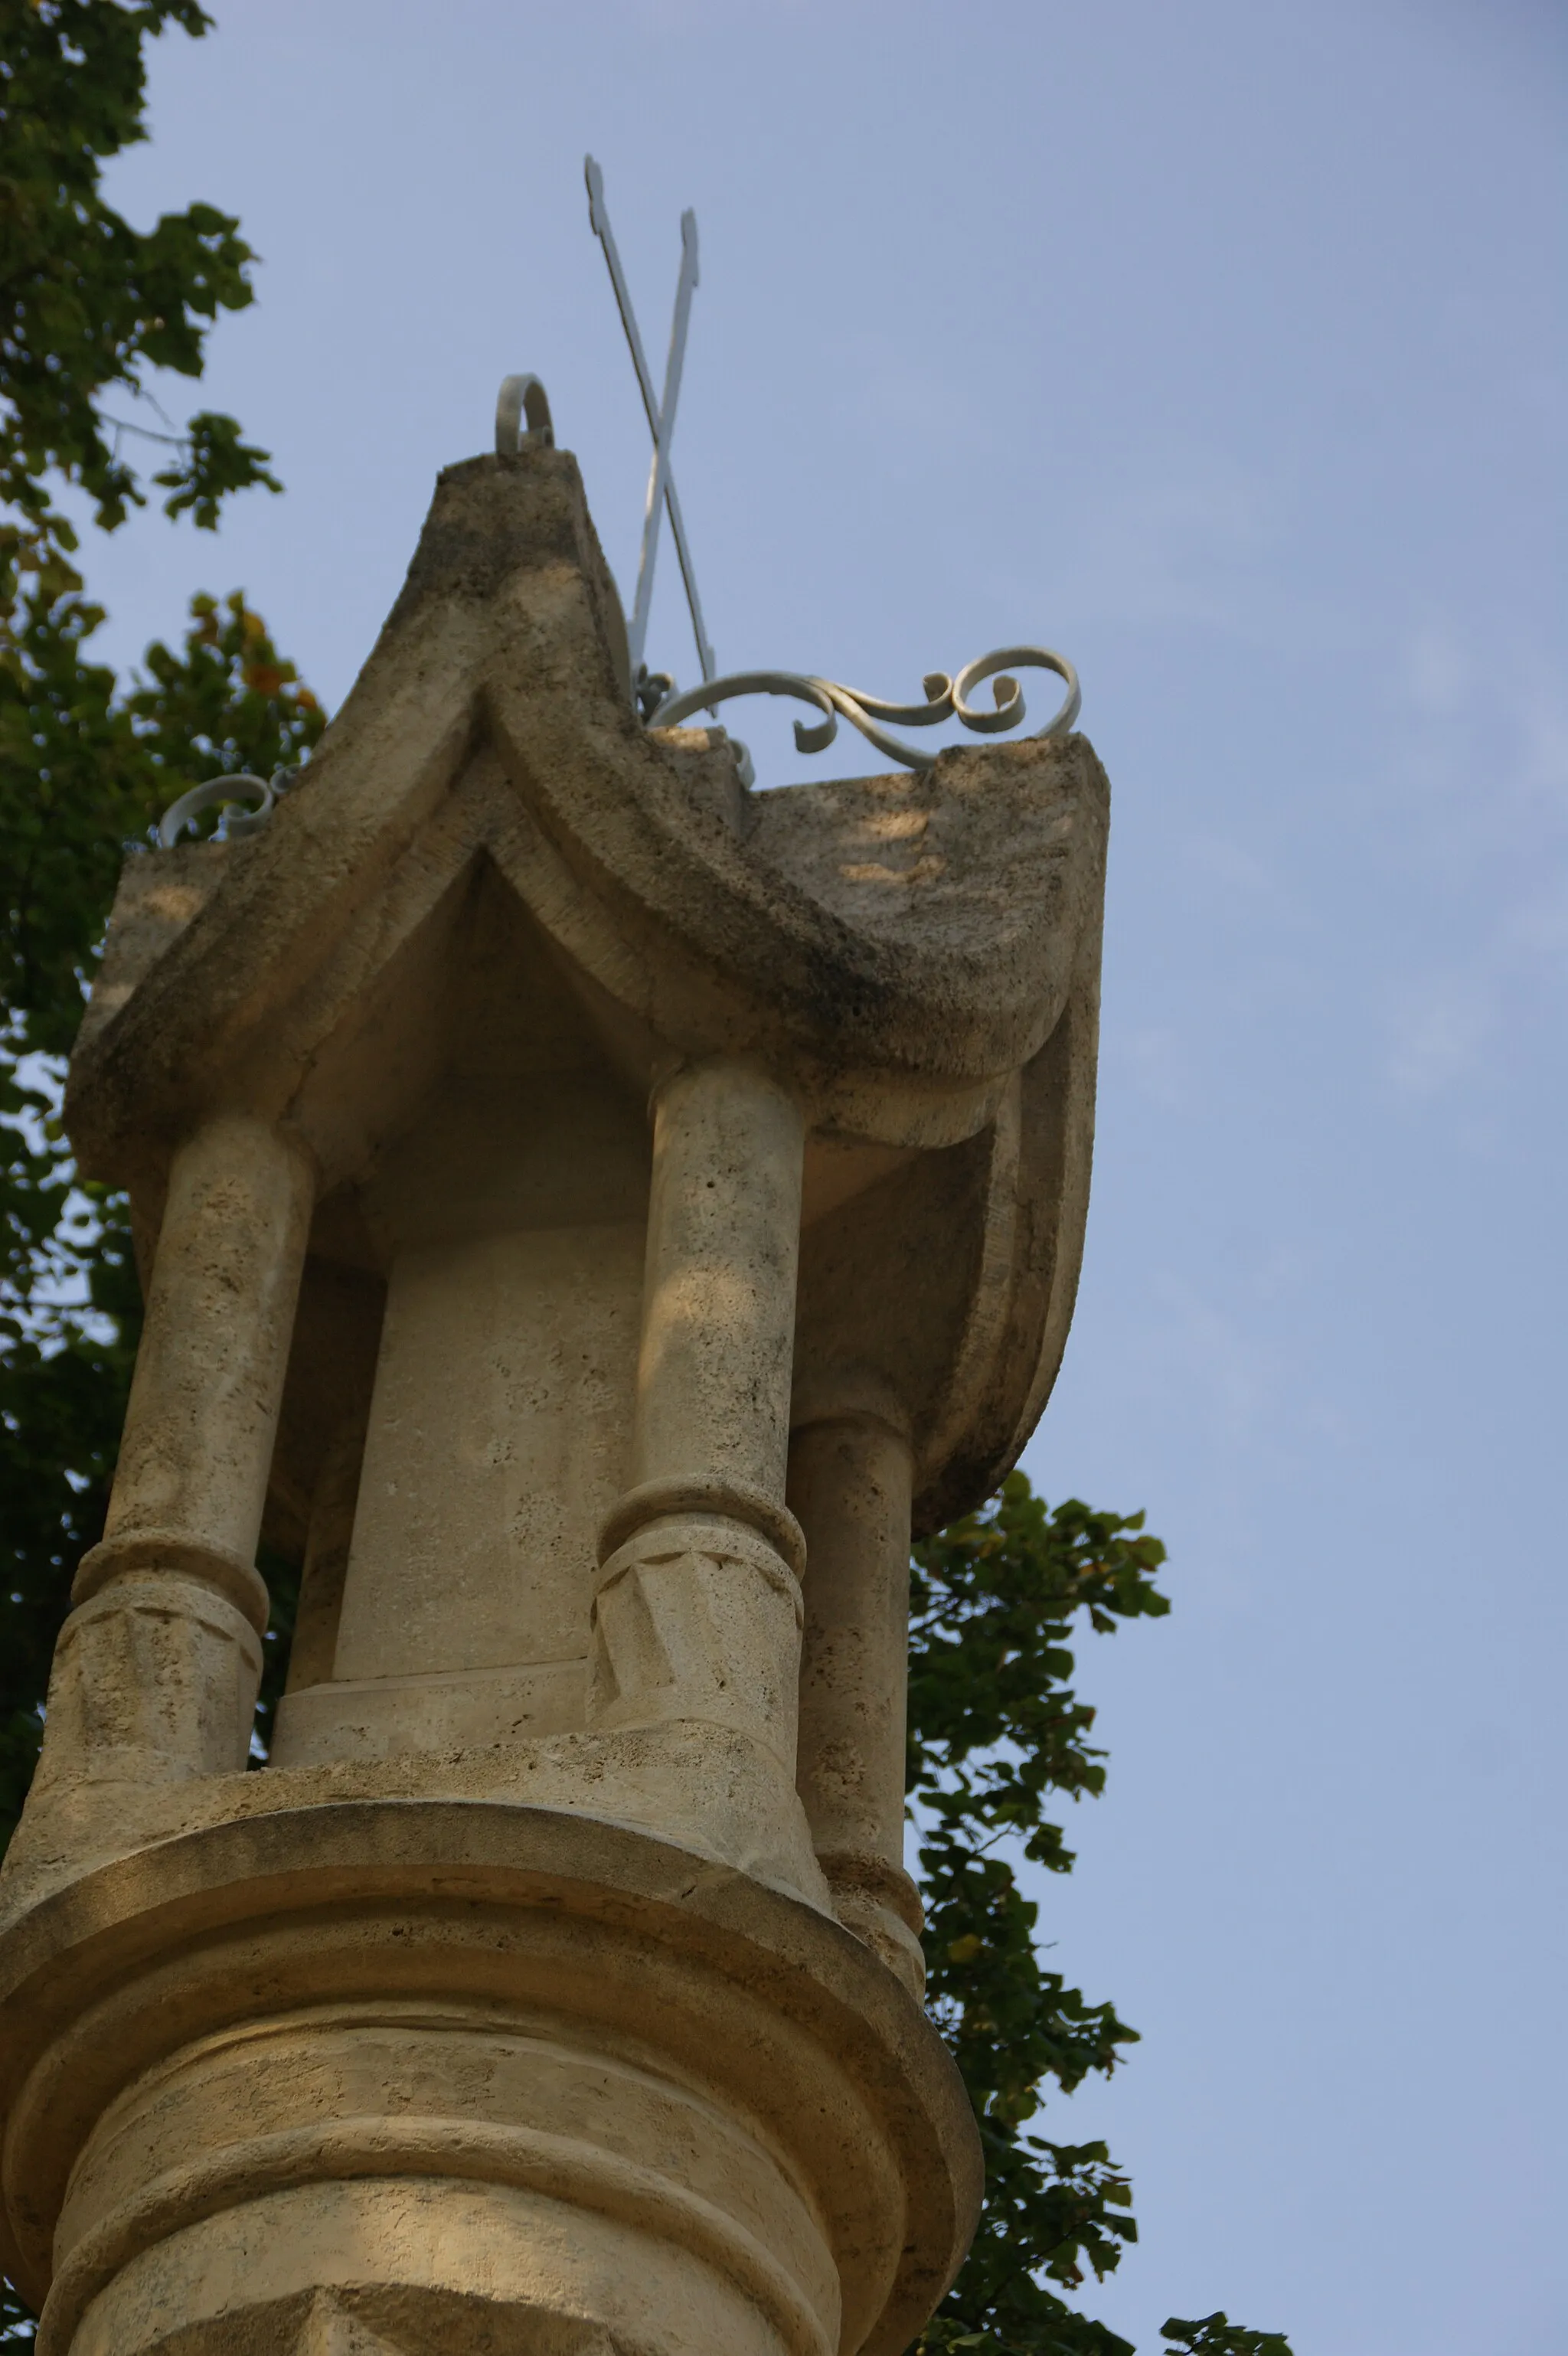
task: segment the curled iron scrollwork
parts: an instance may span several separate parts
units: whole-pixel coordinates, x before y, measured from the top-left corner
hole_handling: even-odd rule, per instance
[[[953,718],[976,734],[993,734],[1017,727],[1025,718],[1024,694],[1011,673],[1015,669],[1038,668],[1052,671],[1065,682],[1067,692],[1050,722],[1036,734],[1047,738],[1066,734],[1078,715],[1082,695],[1076,670],[1067,658],[1047,648],[1018,646],[991,652],[966,666],[955,677],[934,671],[923,680],[925,701],[917,704],[898,704],[864,694],[816,676],[780,670],[739,671],[666,696],[650,716],[649,726],[673,726],[701,710],[743,695],[763,694],[787,697],[813,705],[823,716],[817,721],[793,723],[796,750],[807,754],[824,751],[836,737],[840,716],[888,756],[912,770],[933,768],[939,755],[892,734],[892,727],[930,727]],[[991,680],[993,701],[989,708],[970,701],[976,689]],[[744,782],[754,781],[749,754],[736,742]]]
[[[232,773],[217,776],[186,791],[162,814],[156,838],[159,849],[173,849],[187,828],[193,827],[199,814],[220,804],[225,805],[221,826],[225,837],[237,838],[259,832],[266,824],[278,800],[298,772],[281,768],[267,780],[251,773]],[[239,798],[251,797],[254,805],[247,811]]]

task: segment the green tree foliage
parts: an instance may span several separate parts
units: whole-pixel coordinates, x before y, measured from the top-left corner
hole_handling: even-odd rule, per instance
[[[1191,2356],[1292,2356],[1284,2334],[1254,2331],[1231,2325],[1221,2311],[1194,2322],[1170,2319],[1162,2326],[1162,2335]]]
[[[238,592],[222,604],[204,594],[192,599],[188,629],[177,651],[155,643],[146,651],[144,672],[123,690],[111,669],[87,659],[86,641],[103,616],[73,594],[49,605],[40,592],[24,601],[10,647],[0,648],[0,828],[4,834],[3,982],[16,1048],[58,1056],[70,1045],[126,846],[144,847],[159,813],[190,785],[222,774],[294,767],[325,724],[320,708]]]
[[[959,2064],[979,2122],[987,2170],[986,2204],[975,2243],[955,2286],[921,2340],[922,2356],[976,2350],[988,2356],[1135,2356],[1128,2343],[1061,2296],[1112,2271],[1136,2233],[1129,2185],[1102,2143],[1058,2144],[1031,2128],[1051,2089],[1070,2094],[1092,2073],[1110,2074],[1136,2036],[1107,2002],[1091,2003],[1043,1963],[1035,1937],[1038,1910],[1019,1887],[1017,1860],[1065,1873],[1075,1861],[1050,1803],[1101,1794],[1105,1755],[1089,1742],[1095,1712],[1074,1693],[1074,1626],[1107,1634],[1132,1619],[1164,1616],[1170,1605],[1153,1582],[1167,1549],[1144,1529],[1144,1515],[1116,1516],[1070,1500],[1052,1511],[1015,1472],[989,1507],[916,1548],[912,1579],[908,1791],[919,1834],[929,2006]],[[1234,2328],[1219,2313],[1197,2324],[1169,2319],[1162,2335],[1192,2356],[1291,2356],[1284,2339]]]
[[[979,2120],[987,2169],[987,2209],[965,2270],[923,2341],[926,2352],[980,2347],[1002,2356],[1060,2351],[1070,2356],[1132,2356],[1125,2340],[1073,2311],[1060,2293],[1111,2271],[1136,2233],[1129,2186],[1101,2143],[1057,2144],[1031,2131],[1049,2084],[1069,2094],[1091,2072],[1110,2073],[1135,2036],[1108,2003],[1093,2004],[1043,1965],[1034,1939],[1037,1909],[1019,1889],[1014,1859],[1020,1855],[1053,1871],[1070,1870],[1073,1857],[1046,1808],[1051,1795],[1098,1793],[1105,1776],[1101,1755],[1087,1741],[1094,1712],[1074,1696],[1069,1635],[1080,1611],[1100,1630],[1169,1609],[1152,1581],[1165,1550],[1141,1524],[1069,1503],[1051,1513],[1016,1472],[988,1512],[967,1518],[917,1549],[912,1576],[908,1786],[919,1829],[930,2006],[957,2060]]]
[[[17,573],[41,574],[52,594],[75,584],[60,568],[78,543],[72,524],[53,504],[51,478],[60,478],[85,492],[100,527],[113,529],[147,497],[122,446],[127,430],[169,450],[154,481],[167,492],[165,510],[212,529],[226,496],[253,484],[277,488],[262,451],[244,443],[233,418],[203,411],[176,434],[108,415],[101,402],[106,390],[144,402],[147,369],[200,376],[207,331],[220,311],[242,309],[253,297],[246,269],[252,257],[233,219],[203,202],[161,218],[150,232],[134,230],[101,196],[101,164],[145,137],[144,40],[171,25],[199,37],[211,22],[194,0],[0,0],[0,498],[12,512],[0,535],[0,602],[15,596]]]

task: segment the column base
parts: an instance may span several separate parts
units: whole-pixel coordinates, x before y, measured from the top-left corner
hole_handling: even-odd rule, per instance
[[[91,1579],[60,1632],[49,1682],[42,1752],[18,1827],[5,1854],[0,1882],[6,1902],[19,1890],[48,1889],[86,1869],[179,1831],[245,1766],[262,1665],[261,1639],[253,1617],[206,1580],[176,1569],[119,1566],[105,1584]]]
[[[293,1810],[209,1828],[87,1876],[26,1916],[0,1943],[0,1997],[7,2008],[5,2217],[10,2270],[44,2308],[38,2356],[814,2356],[902,2350],[943,2295],[971,2233],[981,2188],[977,2136],[956,2071],[921,2011],[854,1938],[800,1901],[629,1828],[531,1808],[407,1801]]]

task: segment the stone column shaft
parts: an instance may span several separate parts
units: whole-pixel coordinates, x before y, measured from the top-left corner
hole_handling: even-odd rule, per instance
[[[255,1116],[233,1111],[210,1119],[176,1153],[105,1531],[106,1548],[147,1532],[165,1532],[251,1564],[261,1524],[314,1193],[305,1152]]]
[[[849,1382],[835,1386],[798,1421],[790,1449],[789,1501],[805,1533],[807,1547],[797,1783],[816,1851],[840,1914],[917,1992],[923,1982],[918,1895],[903,1867],[912,1456],[906,1420],[883,1385]]]
[[[150,1783],[240,1768],[247,1756],[269,1601],[254,1560],[313,1200],[313,1176],[304,1152],[258,1118],[234,1112],[211,1119],[176,1152],[104,1537],[81,1561],[57,1653],[37,1789],[46,1794],[61,1773]]]
[[[609,1727],[700,1718],[758,1739],[794,1779],[803,1537],[784,1502],[804,1145],[803,1114],[790,1095],[761,1069],[726,1058],[683,1068],[663,1086],[656,1101],[642,1334],[633,1445],[634,1484],[603,1525],[590,1681],[590,1723]]]
[[[656,1099],[643,1332],[634,1440],[634,1484],[693,1476],[755,1490],[782,1504],[785,1480],[798,1259],[804,1131],[800,1108],[768,1076],[743,1064],[718,1061],[686,1067],[665,1084]]]

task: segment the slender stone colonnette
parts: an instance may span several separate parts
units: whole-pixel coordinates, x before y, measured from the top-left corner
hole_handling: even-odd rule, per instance
[[[407,585],[347,707],[262,833],[131,860],[71,1072],[66,1117],[84,1172],[131,1189],[149,1307],[105,1535],[81,1563],[58,1650],[40,1772],[0,1883],[5,2263],[43,2308],[42,2356],[896,2356],[936,2305],[963,2255],[981,2194],[977,2138],[955,2073],[922,2009],[918,1901],[901,1863],[908,1543],[985,1497],[1040,1415],[1070,1320],[1088,1183],[1106,793],[1082,737],[948,753],[928,772],[749,793],[720,729],[645,730],[632,703],[620,613],[568,455],[531,445],[443,475]],[[247,1769],[269,1596],[255,1563],[262,1541],[304,1564],[297,1626],[269,1765]]]

